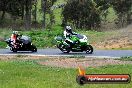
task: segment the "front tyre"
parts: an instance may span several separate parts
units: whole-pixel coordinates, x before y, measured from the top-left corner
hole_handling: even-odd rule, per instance
[[[31,46],[31,51],[33,52],[37,52],[37,47],[34,45]]]
[[[85,50],[87,54],[92,54],[93,52],[93,47],[91,45],[87,45],[86,50]]]

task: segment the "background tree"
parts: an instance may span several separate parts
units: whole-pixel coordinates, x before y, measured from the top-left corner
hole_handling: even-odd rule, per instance
[[[46,19],[46,6],[47,0],[41,0],[41,4],[43,15],[42,28],[45,29],[46,27],[46,21],[45,23]]]
[[[31,29],[31,15],[32,3],[31,4],[32,0],[25,0],[25,29],[27,30]]]
[[[106,12],[106,11],[109,7],[109,2],[108,2],[104,0],[68,0],[66,5],[63,10],[62,14],[64,18],[63,17],[63,22],[67,23],[68,22],[72,23],[73,24],[78,28],[82,28],[93,29],[100,27],[101,21],[101,15]]]
[[[12,22],[11,27],[12,25],[12,29],[17,29],[16,20],[18,17],[22,16],[22,13],[21,4],[19,0],[10,0],[7,2],[6,11],[7,13],[11,14]]]
[[[15,22],[18,17],[21,17],[23,21],[23,18],[26,18],[24,19],[25,23],[24,21],[25,25],[25,29],[30,29],[31,27],[31,15],[32,3],[30,3],[34,0],[2,0],[4,1],[0,1],[0,6],[2,7],[1,10],[2,12],[3,10],[3,13],[1,17],[2,21],[4,18],[5,13],[9,13],[10,14],[13,21],[12,23],[13,27],[14,30],[15,28]]]
[[[46,26],[46,21],[45,23],[46,18],[46,14],[47,12],[50,16],[50,22],[49,27],[51,27],[54,22],[54,17],[53,10],[51,10],[51,8],[53,5],[57,0],[42,0],[41,4],[42,3],[43,19],[42,25],[44,25],[41,27],[45,28]]]
[[[2,11],[2,14],[0,20],[2,21],[4,19],[5,13],[7,9],[7,6],[8,0],[0,0],[0,11]],[[1,21],[1,23],[2,23],[2,22]]]
[[[34,21],[32,22],[37,23],[37,0],[35,0],[32,2],[34,9],[33,7],[32,13],[34,20]]]
[[[131,14],[132,10],[132,0],[112,0],[111,3],[118,17],[117,22],[119,27],[122,27],[127,26],[125,25],[132,23],[129,21],[131,18],[132,12]]]
[[[63,19],[63,23],[61,24],[65,25],[68,23],[72,24],[76,27],[79,28],[90,29],[94,29],[99,28],[102,24],[101,23],[106,21],[109,10],[108,8],[113,8],[116,13],[117,17],[118,17],[117,22],[120,27],[123,27],[127,25],[128,24],[132,23],[132,1],[130,0],[64,0],[67,2],[66,5],[64,5],[62,13]],[[37,21],[37,7],[37,1],[39,0],[0,0],[0,24],[10,25],[10,24],[14,26],[11,27],[15,28],[15,22],[17,26],[18,25],[21,25],[22,27],[24,26],[26,30],[32,29],[31,28],[33,22],[33,26]],[[42,18],[44,18],[43,19],[42,23],[39,23],[39,20],[37,24],[42,24],[43,29],[44,27],[45,29],[47,24],[48,26],[46,27],[51,27],[55,22],[55,18],[54,11],[52,8],[57,0],[40,0],[42,1],[38,3],[41,3],[42,5],[41,11],[43,12],[43,17],[39,17]],[[46,16],[49,16],[47,22],[45,22],[46,20]],[[10,20],[13,22],[8,23],[7,19],[8,20]],[[59,8],[61,6],[55,6]],[[16,22],[19,21],[20,23]],[[8,24],[5,23],[7,22]],[[46,15],[47,14],[49,15]],[[5,18],[6,17],[8,18]]]

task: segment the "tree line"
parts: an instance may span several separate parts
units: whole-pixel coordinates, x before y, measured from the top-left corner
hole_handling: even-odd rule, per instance
[[[20,19],[24,21],[24,25],[25,29],[29,30],[30,28],[31,30],[31,24],[32,22],[36,23],[37,21],[37,6],[38,0],[0,0],[0,11],[2,14],[0,19],[1,21],[0,20],[1,24],[2,22],[5,18],[5,13],[6,13],[10,14],[13,21],[14,22],[15,22],[16,19],[20,18],[22,18]],[[45,23],[46,18],[46,14],[50,14],[50,20],[52,25],[54,17],[53,15],[53,11],[50,9],[57,0],[41,0],[41,9],[40,9],[43,14],[43,18],[42,27],[45,28],[46,21]],[[32,16],[33,18],[33,19],[31,18]],[[16,23],[12,23],[14,24]]]
[[[103,20],[102,18],[106,19],[106,18],[109,13],[108,9],[111,8],[113,8],[118,18],[117,19],[116,23],[119,27],[123,27],[127,25],[132,23],[132,0],[68,0],[66,5],[63,10],[62,15],[63,13],[63,25],[64,25],[68,23],[71,23],[76,26],[74,27],[80,28],[95,29],[100,27]]]
[[[116,24],[121,27],[123,27],[127,25],[132,23],[132,0],[64,0],[67,2],[63,8],[62,13],[62,26],[64,26],[70,23],[71,24],[73,24],[76,28],[95,29],[100,27],[102,22],[102,21],[106,20],[107,17],[109,13],[108,9],[111,8],[113,8],[118,18],[117,19]],[[6,13],[10,14],[13,21],[13,25],[12,25],[15,29],[15,23],[18,18],[22,20],[24,24],[25,29],[29,30],[30,28],[31,30],[31,24],[37,24],[37,6],[38,0],[0,0],[0,11],[1,15],[0,19],[0,23],[4,23],[5,16],[5,12]],[[50,27],[55,23],[53,10],[51,9],[54,4],[57,0],[41,0],[41,9],[40,9],[43,14],[43,19],[41,24],[42,28],[46,29],[46,14],[49,14],[50,20],[49,28]]]

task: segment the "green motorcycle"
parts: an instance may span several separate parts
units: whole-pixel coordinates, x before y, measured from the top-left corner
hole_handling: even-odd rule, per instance
[[[77,35],[72,35],[70,38],[70,40],[75,41],[73,42],[77,42],[71,47],[68,46],[70,45],[66,43],[64,38],[59,36],[57,37],[55,37],[57,47],[64,53],[69,53],[70,51],[75,52],[83,52],[84,51],[88,54],[92,54],[93,52],[93,47],[88,43],[87,42],[88,40],[86,36],[85,35],[75,34]]]

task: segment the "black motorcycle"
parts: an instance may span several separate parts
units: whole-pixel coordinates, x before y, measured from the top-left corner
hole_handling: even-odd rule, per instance
[[[12,42],[10,38],[5,40],[5,41],[8,45],[11,51],[15,52],[20,51],[28,51],[37,52],[37,50],[36,46],[32,44],[32,41],[30,37],[26,36],[21,35],[23,36],[19,37],[18,38],[15,45],[16,45],[16,47],[10,42]]]

